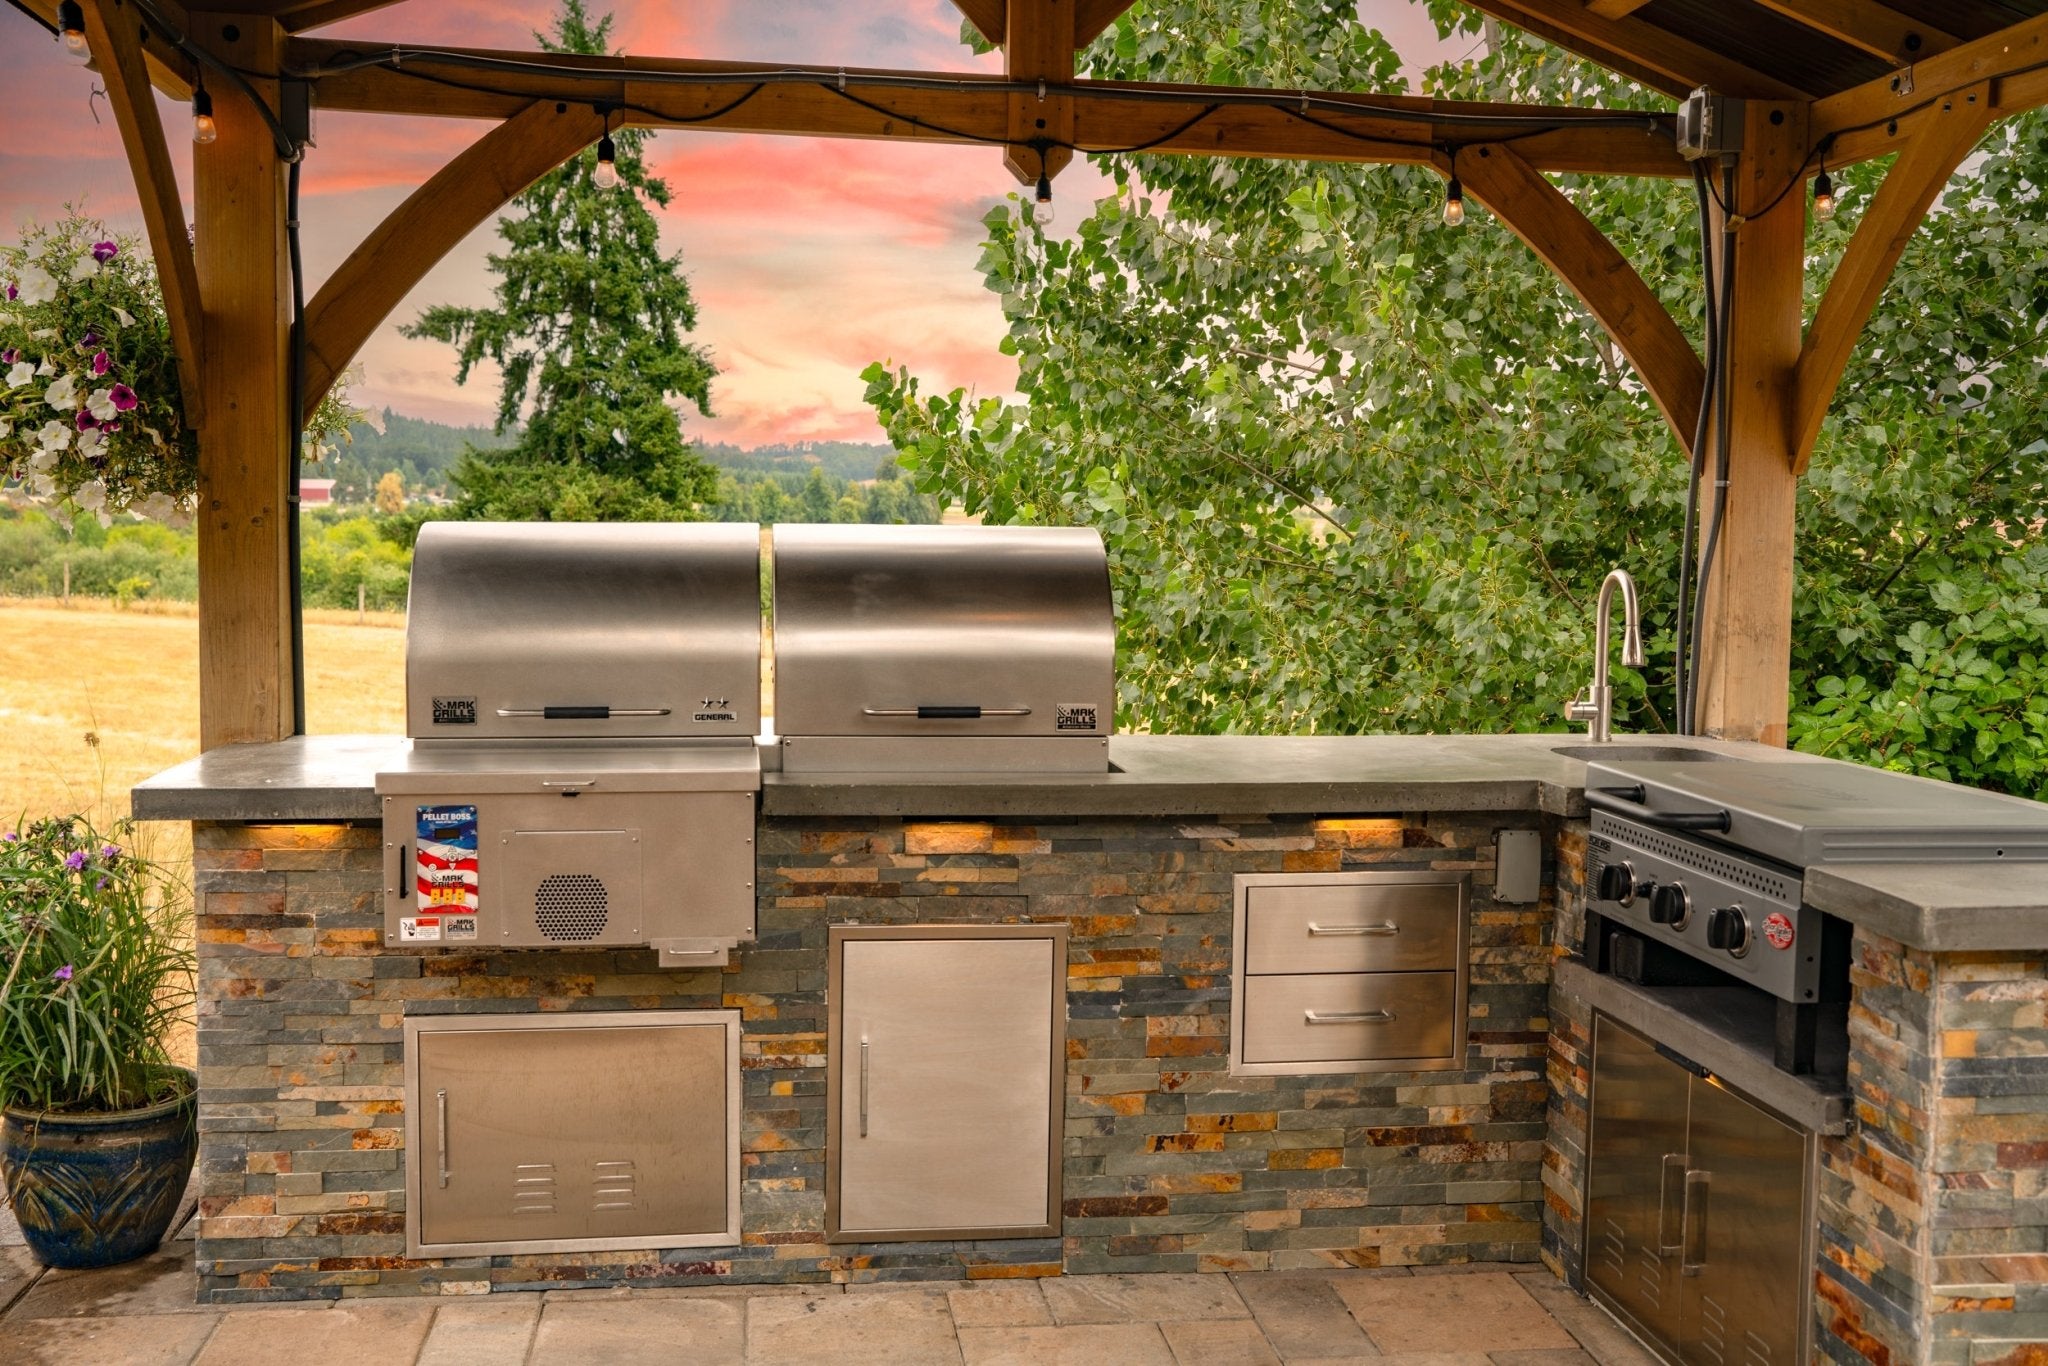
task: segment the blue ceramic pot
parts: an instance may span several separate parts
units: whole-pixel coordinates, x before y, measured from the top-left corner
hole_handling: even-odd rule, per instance
[[[5,1109],[0,1124],[0,1165],[9,1199],[31,1252],[47,1266],[65,1269],[95,1268],[132,1260],[152,1252],[163,1239],[189,1179],[196,1152],[196,1077],[180,1068],[186,1085],[180,1096],[133,1111],[77,1114]]]

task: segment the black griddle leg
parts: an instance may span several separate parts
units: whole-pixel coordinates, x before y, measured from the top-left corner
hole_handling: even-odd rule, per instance
[[[1776,1002],[1774,1061],[1779,1070],[1805,1076],[1814,1072],[1818,1016],[1818,1004],[1795,1002],[1781,999]]]

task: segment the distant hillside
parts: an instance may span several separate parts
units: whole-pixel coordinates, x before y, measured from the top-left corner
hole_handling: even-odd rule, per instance
[[[409,495],[447,492],[448,476],[467,446],[488,449],[507,447],[518,440],[517,430],[499,436],[486,426],[456,426],[403,415],[386,407],[381,417],[382,432],[365,422],[352,428],[353,441],[322,460],[302,466],[305,477],[336,479],[335,500],[342,503],[367,503],[380,476],[396,469]],[[806,442],[746,448],[720,443],[698,444],[697,453],[707,462],[750,483],[749,476],[776,475],[794,491],[811,470],[818,469],[839,484],[872,481],[885,462],[893,464],[893,450],[885,444],[829,442]]]

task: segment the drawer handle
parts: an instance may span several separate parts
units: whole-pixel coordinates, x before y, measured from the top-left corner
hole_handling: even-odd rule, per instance
[[[1304,1010],[1305,1023],[1312,1025],[1346,1024],[1353,1023],[1380,1024],[1393,1022],[1396,1018],[1396,1013],[1390,1010],[1378,1010],[1355,1012],[1320,1012],[1313,1010]]]
[[[1324,925],[1311,921],[1308,926],[1310,936],[1370,936],[1385,937],[1399,934],[1399,926],[1391,921],[1368,925]]]
[[[438,1187],[445,1188],[449,1185],[448,1154],[448,1094],[445,1088],[437,1091],[437,1126],[436,1159]]]
[[[869,1135],[869,1113],[870,1043],[864,1038],[860,1043],[859,1102],[858,1109],[859,1136],[866,1139]]]

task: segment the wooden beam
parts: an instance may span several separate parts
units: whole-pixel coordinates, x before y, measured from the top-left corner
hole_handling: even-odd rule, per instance
[[[1871,0],[1755,0],[1759,4],[1822,34],[1881,58],[1900,63],[1920,61],[1961,44],[1962,38]]]
[[[1859,338],[1909,241],[1961,162],[1969,155],[1996,117],[1987,86],[1944,99],[1920,126],[1872,199],[1828,285],[1808,331],[1798,360],[1793,397],[1794,471],[1804,473],[1830,404]]]
[[[998,76],[947,74],[948,87],[928,88],[933,73],[849,69],[848,75],[921,82],[919,89],[850,85],[848,98],[837,93],[838,68],[785,68],[816,76],[812,83],[761,85],[746,78],[763,64],[695,59],[634,59],[639,70],[731,76],[731,84],[682,86],[654,81],[592,80],[571,71],[623,71],[627,63],[615,58],[549,58],[557,72],[515,75],[434,69],[426,57],[408,55],[401,70],[370,66],[319,74],[327,64],[377,50],[377,45],[295,38],[287,46],[290,69],[314,76],[321,108],[378,113],[508,119],[537,98],[590,107],[596,102],[633,106],[626,119],[638,126],[977,145],[1007,141],[1012,103],[1036,105],[1035,94],[1007,95]],[[1634,111],[1443,101],[1420,97],[1341,93],[1318,95],[1358,112],[1319,109],[1305,122],[1289,103],[1246,105],[1218,103],[1238,94],[1269,98],[1276,92],[1207,87],[1075,81],[1075,142],[1085,149],[1110,149],[1157,141],[1159,152],[1392,164],[1427,164],[1445,142],[1469,143],[1515,136],[1518,155],[1538,169],[1557,172],[1690,177],[1691,169],[1673,148],[1668,122]],[[1560,130],[1533,136],[1510,120],[1533,116],[1557,120]],[[492,90],[459,89],[421,73],[492,85]],[[1133,89],[1166,98],[1139,103],[1117,95]],[[533,53],[466,52],[531,60]]]
[[[1006,76],[1012,81],[1041,81],[1063,86],[1073,83],[1076,43],[1076,0],[1008,0],[1004,49]],[[1056,176],[1071,160],[1070,145],[1075,142],[1075,112],[1071,98],[1064,94],[1048,94],[1035,97],[1010,97],[1008,125],[1009,141],[1003,162],[1021,184],[1031,187],[1040,176]]]
[[[1647,4],[1649,0],[1586,0],[1585,8],[1592,13],[1611,19],[1620,19],[1626,17]]]
[[[1804,122],[1806,106],[1752,102],[1747,109],[1733,208],[1743,218],[1735,234],[1734,283],[1728,350],[1730,465],[1696,662],[1704,735],[1783,746],[1787,738],[1796,487],[1788,417],[1793,371],[1799,354],[1806,206],[1799,194],[1780,195],[1788,178],[1800,175],[1808,147]],[[1704,460],[1699,502],[1712,535],[1715,464]]]
[[[297,33],[335,23],[397,4],[401,0],[307,0],[282,7],[278,16],[281,25],[287,33]]]
[[[1114,24],[1119,17],[1130,8],[1134,0],[1077,0],[1075,35],[1077,49],[1085,47]]]
[[[1613,19],[1585,7],[1581,0],[1471,0],[1473,7],[1639,80],[1643,71],[1651,74],[1650,85],[1678,97],[1704,84],[1723,94],[1770,100],[1806,100],[1811,94],[1745,65],[1713,49],[1682,38],[1637,18]]]
[[[283,170],[269,129],[241,91],[227,86],[214,94],[218,141],[194,149],[197,273],[206,301],[204,383],[208,424],[201,437],[197,510],[201,747],[281,739],[294,730],[288,559],[287,449],[293,428],[287,419],[289,303]],[[192,36],[216,57],[248,73],[261,98],[276,99],[276,83],[259,73],[275,70],[283,34],[265,15],[197,15]]]
[[[196,70],[191,60],[171,45],[165,36],[152,30],[145,33],[138,28],[150,83],[170,98],[189,101]],[[58,0],[8,0],[54,28],[57,22]],[[184,9],[173,0],[160,0],[155,6],[167,22],[183,32],[187,23]]]
[[[993,46],[1001,46],[1007,33],[1006,0],[954,0],[955,5],[981,35],[984,41]]]
[[[1702,359],[1651,289],[1616,247],[1570,200],[1507,145],[1462,148],[1456,167],[1465,188],[1486,205],[1574,291],[1629,359],[1685,451],[1691,452],[1704,382]]]
[[[184,207],[137,31],[136,10],[112,0],[84,0],[86,31],[124,145],[156,267],[176,361],[186,425],[196,430],[204,425],[205,403],[201,384],[203,320],[200,290]]]
[[[1878,155],[1898,148],[1898,142],[1863,137],[1869,131],[1884,132],[1891,121],[1904,123],[1937,106],[1944,97],[1963,95],[1969,87],[1992,81],[1992,95],[2001,113],[2009,115],[2048,102],[2048,15],[2019,23],[1914,64],[1908,71],[1873,80],[1815,102],[1809,127],[1816,146],[1831,138],[1837,142],[1828,159],[1835,165],[1837,151],[1846,159]],[[1854,152],[1842,146],[1854,138]]]
[[[310,416],[322,397],[368,339],[430,269],[469,234],[533,182],[595,140],[604,126],[593,110],[575,104],[560,112],[555,101],[538,101],[489,132],[424,183],[365,238],[308,303],[305,320],[306,368],[302,418]]]

